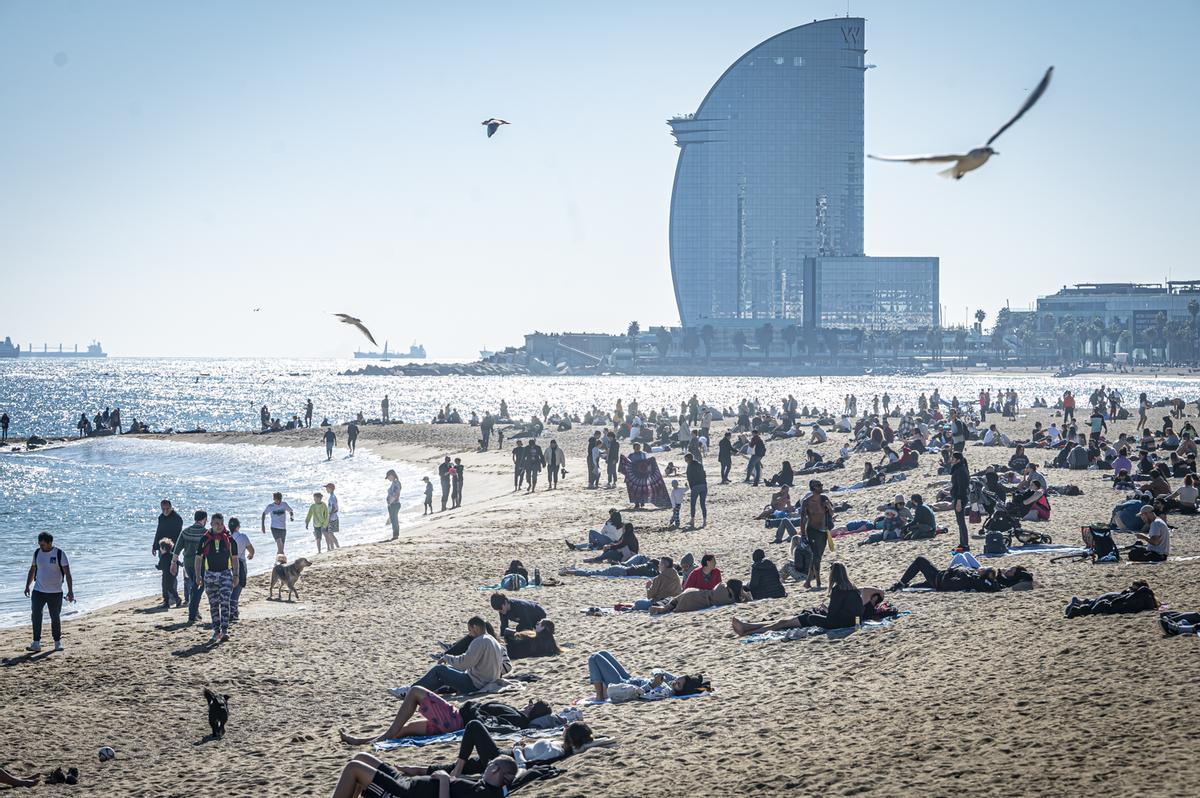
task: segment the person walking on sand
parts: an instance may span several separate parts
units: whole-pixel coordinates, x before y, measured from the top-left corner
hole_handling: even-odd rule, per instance
[[[253,559],[255,551],[248,535],[241,531],[239,518],[233,517],[229,519],[228,527],[231,538],[235,544],[238,558],[237,570],[233,578],[234,583],[230,603],[230,624],[239,621],[239,600],[242,592],[246,586],[248,577],[248,559]]]
[[[512,450],[511,456],[514,466],[514,491],[519,490],[523,484],[525,472],[525,450],[522,441],[518,440]]]
[[[229,640],[229,627],[236,561],[236,545],[225,527],[223,517],[219,512],[211,516],[210,528],[203,538],[200,549],[195,559],[195,571],[202,576],[205,592],[209,599],[212,634],[209,643],[213,644]]]
[[[319,491],[313,493],[313,501],[308,510],[305,521],[305,530],[309,529],[311,523],[318,552],[321,553],[321,545],[324,538],[328,522],[328,507],[325,503],[323,494]]]
[[[390,422],[389,412],[390,406],[389,396],[386,393],[384,397],[381,401],[381,410],[382,422],[386,424]]]
[[[445,456],[443,461],[438,468],[438,472],[441,488],[441,511],[446,511],[451,488],[451,479],[450,470],[453,468],[450,456]]]
[[[690,528],[695,529],[696,504],[698,500],[700,505],[702,514],[702,527],[707,525],[707,480],[705,470],[700,462],[696,460],[692,454],[688,452],[685,456],[686,468],[686,478],[689,486],[690,502]]]
[[[389,520],[392,530],[392,540],[396,540],[399,536],[399,529],[398,514],[401,508],[400,498],[402,486],[399,477],[394,469],[389,469],[385,475],[385,479],[389,482],[386,499],[386,503]]]
[[[41,651],[41,638],[44,608],[49,610],[55,651],[62,651],[61,634],[61,610],[64,596],[63,591],[64,579],[67,586],[66,600],[73,603],[75,599],[72,576],[68,559],[65,552],[53,545],[53,537],[48,531],[38,534],[38,547],[34,552],[24,591],[25,596],[31,597],[32,642],[26,649],[31,652]]]
[[[307,428],[311,428],[314,405],[310,397],[306,402],[305,411],[305,425]]]
[[[421,478],[425,484],[424,489],[424,502],[423,515],[431,514],[434,512],[433,507],[433,495],[434,491],[433,484],[427,475]]]
[[[205,526],[209,516],[205,510],[196,510],[194,514],[194,523],[181,531],[175,548],[183,565],[185,577],[184,581],[185,595],[188,605],[188,624],[199,621],[199,605],[203,590],[203,584],[194,568],[195,558],[206,530]]]
[[[284,550],[287,530],[286,526],[289,516],[294,522],[294,513],[290,505],[283,501],[282,493],[276,492],[273,496],[273,502],[267,505],[260,517],[261,527],[261,533],[266,535],[266,519],[270,515],[271,523],[271,533],[276,543],[278,555],[284,555]]]
[[[155,536],[152,545],[152,555],[157,557],[162,539],[168,539],[175,545],[183,528],[182,519],[174,509],[171,502],[167,499],[163,499],[160,503],[160,514],[157,519]]]
[[[959,533],[959,542],[958,551],[969,551],[968,531],[964,513],[968,510],[970,487],[970,472],[964,455],[961,450],[957,450],[952,453],[951,460],[951,498]]]
[[[333,452],[336,442],[336,435],[331,425],[324,430],[323,438],[327,454],[327,461],[332,460]]]
[[[726,484],[730,482],[729,477],[732,465],[733,446],[731,436],[732,432],[726,431],[719,443],[718,458],[718,462],[720,466],[720,480],[721,484]]]
[[[527,493],[533,493],[536,489],[536,483],[545,461],[542,449],[535,440],[531,440],[526,447],[525,457]]]
[[[347,445],[350,456],[355,455],[357,439],[359,435],[359,428],[356,422],[353,420],[348,422],[346,427],[347,439]]]
[[[464,477],[464,467],[459,457],[454,458],[454,467],[451,474],[452,482],[452,508],[457,508],[461,506],[462,500],[462,493]]]
[[[328,495],[327,502],[329,509],[329,517],[325,535],[327,550],[340,549],[340,543],[336,535],[340,530],[340,505],[335,492],[336,485],[331,482],[324,485]]]
[[[607,480],[606,484],[608,488],[614,488],[617,484],[617,480],[619,461],[619,443],[616,434],[611,429],[608,433],[605,450],[606,466],[607,470],[606,474]]]
[[[557,445],[557,441],[552,438],[545,453],[545,457],[547,466],[547,490],[554,490],[557,486],[558,480],[561,472],[565,473],[565,453],[563,449]]]

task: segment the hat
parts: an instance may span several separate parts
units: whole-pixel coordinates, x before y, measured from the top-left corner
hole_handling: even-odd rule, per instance
[[[335,484],[331,482],[324,484],[325,489],[326,488],[333,489],[335,488]]]
[[[901,502],[905,501],[904,495],[900,493],[896,493],[894,497],[894,501],[897,502]]]

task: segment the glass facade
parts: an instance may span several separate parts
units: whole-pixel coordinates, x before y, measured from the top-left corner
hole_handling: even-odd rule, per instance
[[[815,325],[824,328],[878,330],[909,329],[938,326],[939,262],[937,258],[923,257],[900,257],[896,258],[859,256],[852,257],[815,258],[811,272],[813,276],[815,301],[812,311],[815,315]]]
[[[1115,323],[1136,336],[1142,335],[1147,328],[1156,324],[1159,312],[1166,315],[1169,322],[1188,322],[1192,319],[1187,307],[1194,298],[1200,300],[1200,282],[1178,282],[1166,285],[1122,284],[1108,284],[1086,285],[1061,289],[1058,293],[1037,299],[1037,313],[1053,315],[1058,320],[1073,319],[1077,322],[1090,322],[1099,317],[1106,327]]]
[[[672,274],[682,323],[688,327],[714,320],[788,319],[802,324],[805,304],[804,262],[809,257],[863,254],[863,145],[865,25],[862,18],[837,18],[799,26],[768,39],[739,58],[713,86],[694,114],[668,120],[680,152],[672,195],[670,233]]]

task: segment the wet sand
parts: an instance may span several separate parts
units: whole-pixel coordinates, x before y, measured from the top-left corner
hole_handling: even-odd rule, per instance
[[[563,577],[564,586],[522,592],[546,606],[567,649],[558,658],[517,661],[516,671],[541,677],[512,702],[539,696],[561,706],[588,695],[586,656],[608,648],[634,673],[657,667],[705,674],[718,692],[690,701],[645,702],[585,709],[585,718],[599,734],[620,740],[617,748],[592,751],[562,763],[562,777],[526,788],[522,795],[668,795],[693,790],[731,794],[934,795],[1195,795],[1199,664],[1195,639],[1163,638],[1154,613],[1065,620],[1061,611],[1071,596],[1095,596],[1143,577],[1173,609],[1200,609],[1200,559],[1154,565],[1050,563],[1048,554],[1023,554],[999,562],[1027,564],[1035,574],[1036,590],[989,595],[901,593],[888,598],[910,613],[886,629],[785,643],[744,644],[731,633],[730,618],[782,617],[823,602],[823,596],[788,582],[788,598],[691,614],[586,617],[580,610],[643,597],[642,580]],[[349,548],[317,558],[300,583],[302,602],[266,602],[267,576],[252,577],[231,642],[209,650],[203,625],[185,627],[186,611],[155,612],[153,598],[118,605],[66,623],[64,654],[21,656],[29,628],[1,630],[0,763],[17,772],[79,766],[79,787],[38,787],[21,795],[218,796],[328,795],[353,749],[337,740],[338,728],[362,731],[384,727],[399,705],[384,689],[413,681],[429,666],[437,641],[457,638],[471,614],[493,617],[486,590],[513,557],[549,576],[587,555],[566,551],[563,537],[580,539],[614,507],[627,508],[624,489],[585,491],[584,444],[590,428],[553,435],[566,448],[568,475],[557,492],[512,493],[510,449],[475,454],[476,431],[464,425],[363,426],[360,447],[433,470],[444,453],[466,462],[465,506],[404,530],[401,541]],[[772,489],[716,485],[716,458],[710,454],[710,524],[698,532],[665,531],[670,511],[630,512],[647,555],[716,552],[724,576],[748,579],[751,551],[760,546],[780,566],[789,558],[755,516]],[[854,536],[838,539],[836,553],[858,585],[890,585],[918,553],[947,563],[950,539],[859,547]],[[1063,543],[1077,543],[1081,523],[1106,520],[1118,495],[1097,472],[1047,471],[1051,485],[1078,484],[1084,496],[1055,499],[1052,522],[1035,526]],[[844,494],[853,507],[839,518],[875,517],[875,507],[895,492],[932,494],[947,482],[930,456],[904,483]],[[316,446],[314,429],[263,436],[239,434],[188,435],[186,441]],[[228,735],[210,743],[201,689],[206,686],[231,695]],[[1200,557],[1200,520],[1174,515],[1173,556]],[[807,441],[769,442],[764,474],[773,474],[783,459],[801,463]],[[412,764],[452,759],[451,745],[387,753],[393,763]],[[1019,437],[1054,411],[1027,411],[1000,429]],[[972,468],[1007,459],[1011,450],[968,447]],[[856,481],[864,458],[856,454],[845,470],[822,476],[826,485]],[[118,759],[100,765],[95,750],[113,745]],[[829,458],[845,437],[835,434],[821,449]],[[952,513],[938,513],[938,522],[953,527]]]

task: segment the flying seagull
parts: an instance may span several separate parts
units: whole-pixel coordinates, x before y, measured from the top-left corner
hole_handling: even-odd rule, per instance
[[[493,136],[501,125],[511,124],[505,120],[494,118],[490,118],[480,123],[487,127],[487,135],[489,138]]]
[[[377,343],[372,334],[360,319],[343,313],[337,313],[333,315],[338,317],[341,322],[354,326],[365,335],[368,340],[377,347]]]
[[[929,155],[917,156],[885,156],[867,155],[875,160],[915,163],[934,163],[941,162],[954,163],[951,167],[938,173],[943,176],[961,179],[966,173],[979,168],[985,164],[991,156],[1000,154],[990,146],[994,141],[1025,114],[1038,101],[1049,85],[1054,68],[1051,66],[1017,113],[989,138],[984,146],[972,149],[964,154]]]

